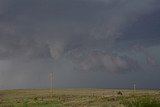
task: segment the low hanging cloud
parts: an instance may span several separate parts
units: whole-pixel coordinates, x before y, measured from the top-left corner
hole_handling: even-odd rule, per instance
[[[88,54],[84,56],[80,56],[74,60],[74,64],[75,62],[77,66],[74,68],[77,69],[81,71],[93,71],[100,72],[102,71],[107,72],[122,73],[134,71],[134,70],[139,69],[139,64],[138,66],[137,62],[132,59],[125,57],[115,55],[107,53],[93,52],[92,53],[88,53]]]

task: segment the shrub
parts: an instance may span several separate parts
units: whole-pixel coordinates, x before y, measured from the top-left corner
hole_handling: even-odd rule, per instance
[[[38,97],[34,97],[34,101],[37,101],[38,99]]]
[[[120,91],[118,91],[117,93],[118,95],[122,95],[124,94]]]

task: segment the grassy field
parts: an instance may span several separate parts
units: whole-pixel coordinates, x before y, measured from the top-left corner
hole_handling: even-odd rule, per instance
[[[55,89],[53,93],[53,97],[52,97],[50,90],[4,90],[0,91],[0,107],[160,107],[160,91],[146,90],[138,90],[134,93],[133,90],[121,90],[101,89]]]

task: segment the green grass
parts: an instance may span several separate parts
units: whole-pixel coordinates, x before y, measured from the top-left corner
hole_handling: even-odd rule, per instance
[[[160,107],[160,94],[158,91],[154,91],[150,90],[151,91],[143,90],[138,90],[134,94],[132,90],[121,90],[101,89],[55,89],[52,98],[51,95],[50,90],[4,90],[0,91],[0,107]]]
[[[135,97],[131,99],[125,99],[123,102],[123,104],[127,107],[160,107],[160,102],[159,98],[158,98],[151,96],[144,96],[146,97],[140,96],[142,97]]]

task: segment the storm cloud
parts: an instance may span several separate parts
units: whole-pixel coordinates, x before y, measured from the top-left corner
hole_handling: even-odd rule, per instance
[[[151,72],[155,78],[146,85],[142,85],[142,88],[157,88],[159,84],[157,81],[156,76],[159,72],[160,59],[159,55],[160,51],[160,45],[159,47],[160,40],[158,27],[160,27],[160,17],[159,13],[160,11],[159,0],[135,0],[133,1],[123,0],[55,0],[2,0],[0,2],[0,85],[1,89],[10,88],[47,88],[48,77],[50,72],[55,72],[56,78],[55,87],[97,87],[123,88],[116,84],[123,84],[124,88],[129,88],[131,84],[137,82],[141,84],[140,85],[144,83],[141,81],[149,82],[145,79],[151,74],[146,75],[143,80],[143,74]],[[102,86],[99,86],[99,82],[103,82]],[[114,77],[109,79],[108,75]],[[116,76],[123,76],[120,78],[116,78]],[[134,75],[138,75],[136,80]],[[107,84],[104,83],[108,80]],[[8,80],[9,77],[12,80]]]

